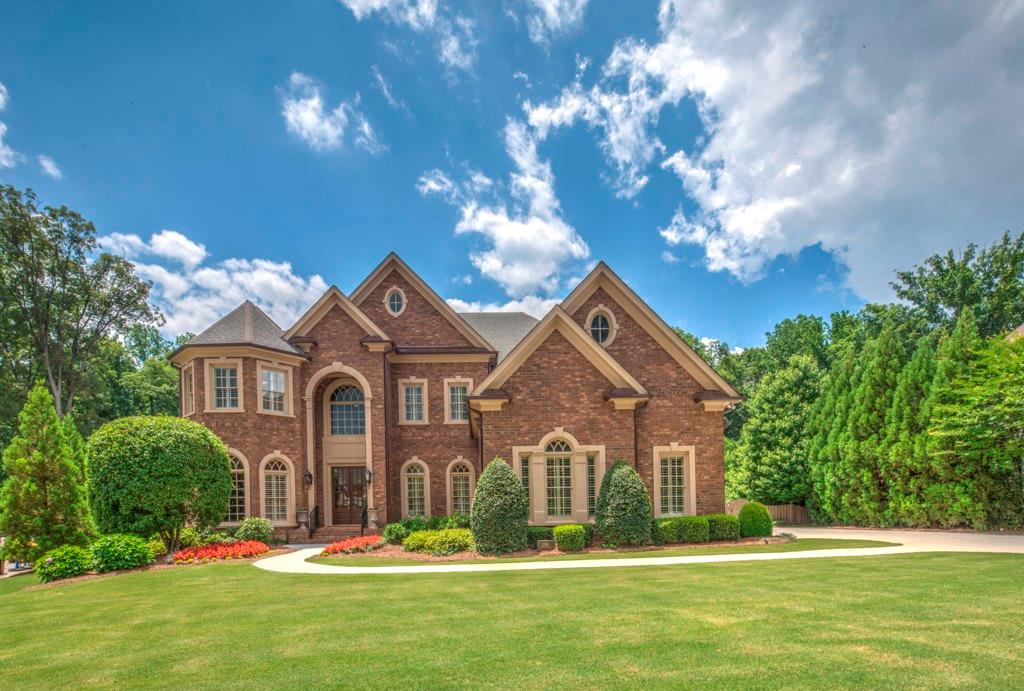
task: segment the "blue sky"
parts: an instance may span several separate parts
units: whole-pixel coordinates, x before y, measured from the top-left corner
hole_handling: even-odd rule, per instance
[[[134,260],[168,318],[167,331],[199,330],[249,296],[285,325],[331,283],[350,291],[389,250],[395,250],[459,309],[546,309],[603,258],[671,323],[739,346],[757,345],[776,321],[800,312],[822,314],[888,298],[891,274],[945,248],[985,242],[1021,226],[1024,144],[1024,2],[837,8],[810,1],[783,5],[565,0],[511,0],[474,4],[435,0],[325,0],[300,3],[6,3],[0,36],[0,181],[35,189],[45,202],[73,207],[95,222],[105,246]]]

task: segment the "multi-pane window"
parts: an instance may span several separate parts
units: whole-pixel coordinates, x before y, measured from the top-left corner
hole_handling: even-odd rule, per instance
[[[472,472],[468,464],[462,463],[458,463],[452,467],[451,476],[452,499],[451,504],[453,514],[469,514],[471,502],[471,476]]]
[[[529,480],[530,476],[530,458],[529,454],[525,454],[520,457],[520,465],[521,479],[529,501],[530,488],[530,484]]]
[[[288,467],[282,460],[272,460],[264,466],[264,498],[265,518],[272,521],[283,522],[288,520]]]
[[[423,467],[417,464],[412,464],[405,470],[406,494],[406,516],[420,516],[425,515],[426,511],[425,500],[425,480]]]
[[[468,385],[464,383],[459,384],[453,384],[449,386],[449,410],[450,420],[454,422],[468,421],[469,417],[468,406]]]
[[[261,402],[262,410],[274,412],[285,412],[285,386],[286,376],[284,371],[272,369],[262,368],[262,393]]]
[[[586,479],[587,485],[587,497],[588,517],[595,516],[596,494],[596,457],[592,454],[587,454],[587,475]]]
[[[233,456],[230,456],[231,466],[232,490],[229,499],[228,512],[226,518],[227,522],[240,522],[246,518],[246,500],[245,471],[241,460]]]
[[[611,327],[608,317],[602,313],[597,313],[592,319],[590,325],[590,331],[591,335],[597,343],[603,343],[608,340],[611,332]]]
[[[239,408],[238,373],[237,366],[214,366],[213,370],[214,388],[214,407],[220,409]]]
[[[408,422],[420,422],[424,420],[423,391],[422,385],[418,384],[408,384],[403,387],[404,393],[404,419]]]
[[[387,310],[394,316],[398,316],[403,312],[405,305],[405,298],[403,292],[397,288],[393,288],[387,293],[386,300]]]
[[[571,492],[572,488],[571,477],[572,462],[571,449],[565,441],[557,440],[548,444],[546,450],[547,512],[549,516],[569,516],[571,512]]]
[[[331,435],[365,435],[365,406],[363,393],[357,386],[345,384],[336,389],[331,396],[330,415]]]
[[[671,457],[661,457],[660,462],[660,509],[661,515],[677,515],[685,513],[685,461],[683,457],[673,456]]]
[[[183,372],[183,415],[191,415],[194,411],[194,370],[192,366],[188,366]]]

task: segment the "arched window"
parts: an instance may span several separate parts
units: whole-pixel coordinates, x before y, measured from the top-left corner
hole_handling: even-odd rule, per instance
[[[356,386],[351,384],[343,384],[332,393],[330,401],[330,423],[332,435],[365,435],[365,407],[363,391]]]
[[[273,522],[287,522],[289,518],[289,465],[281,459],[274,459],[265,463],[263,468],[264,482],[264,517]]]
[[[244,462],[232,454],[230,458],[231,466],[232,488],[230,496],[226,521],[230,523],[240,522],[246,518],[246,476]]]
[[[571,515],[572,507],[572,447],[564,440],[557,439],[550,442],[545,449],[546,463],[547,503],[547,514],[552,517],[563,517]]]
[[[473,488],[473,470],[469,463],[461,461],[456,461],[449,466],[449,501],[448,506],[450,514],[470,514]]]
[[[429,499],[429,489],[427,469],[420,461],[411,461],[404,466],[402,473],[402,489],[403,511],[404,517],[428,515]]]
[[[399,287],[392,287],[387,292],[385,296],[385,304],[386,308],[391,315],[396,317],[402,314],[406,306],[406,298],[404,293]]]
[[[586,324],[592,338],[599,344],[605,347],[611,344],[614,339],[617,332],[617,324],[612,312],[602,305],[599,305],[591,310],[587,318]]]

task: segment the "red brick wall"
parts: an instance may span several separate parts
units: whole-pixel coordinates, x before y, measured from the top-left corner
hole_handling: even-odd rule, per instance
[[[377,287],[363,301],[359,306],[397,345],[442,346],[468,346],[473,345],[405,279],[397,271],[392,270]],[[388,312],[384,304],[384,297],[391,287],[398,287],[404,292],[408,305],[399,317],[395,317]]]
[[[703,405],[692,400],[702,389],[701,385],[685,370],[605,291],[599,288],[572,316],[586,329],[585,320],[590,311],[599,304],[603,304],[614,315],[619,331],[606,350],[649,391],[653,398],[638,412],[637,429],[639,453],[639,470],[653,496],[653,447],[667,445],[674,441],[682,445],[695,445],[695,465],[697,513],[724,512],[724,418],[722,412],[704,412]]]

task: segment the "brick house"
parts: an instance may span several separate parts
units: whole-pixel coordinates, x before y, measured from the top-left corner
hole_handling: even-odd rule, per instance
[[[724,511],[723,414],[740,396],[602,262],[564,300],[539,321],[523,313],[457,313],[393,252],[348,297],[333,286],[293,325],[283,330],[248,300],[176,351],[171,360],[181,373],[181,414],[204,424],[223,439],[231,452],[235,483],[227,523],[264,515],[289,539],[325,539],[357,529],[364,515],[371,529],[410,514],[444,515],[468,511],[477,476],[491,459],[501,456],[521,475],[530,497],[531,524],[591,521],[594,499],[606,466],[619,459],[634,465],[646,482],[657,516]]]

